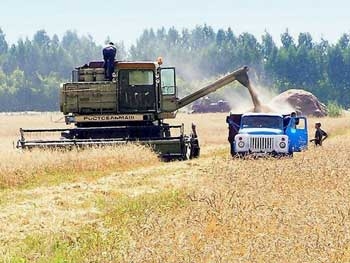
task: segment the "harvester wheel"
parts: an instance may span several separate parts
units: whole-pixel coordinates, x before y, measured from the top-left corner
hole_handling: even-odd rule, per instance
[[[199,157],[200,153],[200,149],[198,141],[198,139],[194,138],[189,142],[185,149],[184,158],[182,159],[187,160]]]
[[[200,150],[199,143],[197,138],[193,138],[195,139],[191,140],[191,158],[198,158],[200,154]]]
[[[187,160],[192,159],[192,148],[191,144],[188,144],[186,147],[185,151],[184,160]]]

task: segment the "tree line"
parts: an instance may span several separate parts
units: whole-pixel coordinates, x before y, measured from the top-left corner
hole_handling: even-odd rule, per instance
[[[205,79],[229,72],[244,65],[249,66],[252,71],[250,75],[260,84],[271,87],[277,92],[281,92],[291,88],[301,88],[313,93],[323,102],[335,102],[345,107],[350,107],[350,34],[343,34],[336,43],[329,43],[325,38],[317,42],[313,40],[310,33],[300,33],[295,40],[287,30],[280,37],[281,45],[277,45],[271,34],[265,32],[259,40],[253,35],[247,32],[236,35],[231,28],[214,30],[210,25],[199,25],[192,29],[185,29],[179,30],[175,28],[145,29],[133,45],[127,50],[122,41],[116,43],[117,47],[117,60],[153,60],[162,55],[167,65],[176,66],[179,82],[183,84]],[[0,29],[0,111],[49,110],[58,110],[58,88],[61,83],[69,80],[72,69],[93,60],[102,60],[101,54],[102,46],[96,44],[92,36],[80,36],[74,31],[67,31],[60,40],[57,34],[50,38],[45,30],[40,30],[35,33],[32,39],[19,39],[16,44],[9,45],[6,39],[6,34]]]

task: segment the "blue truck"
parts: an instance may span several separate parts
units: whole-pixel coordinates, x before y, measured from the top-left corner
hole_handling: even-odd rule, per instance
[[[307,118],[302,116],[292,117],[294,116],[272,113],[246,113],[244,114],[231,114],[226,118],[229,128],[229,133],[228,140],[230,144],[231,152],[231,156],[244,156],[248,154],[257,155],[288,156],[292,156],[294,152],[299,152],[307,148],[308,141]]]

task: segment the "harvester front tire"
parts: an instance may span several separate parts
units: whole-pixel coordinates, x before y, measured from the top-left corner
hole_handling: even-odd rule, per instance
[[[186,147],[184,158],[184,160],[188,160],[192,159],[192,149],[191,144],[188,144]]]
[[[192,141],[186,146],[183,160],[189,160],[194,158],[198,158],[200,154],[200,148],[198,142],[199,141]]]
[[[200,154],[200,149],[199,144],[197,138],[195,141],[194,139],[191,143],[191,158],[198,158]]]

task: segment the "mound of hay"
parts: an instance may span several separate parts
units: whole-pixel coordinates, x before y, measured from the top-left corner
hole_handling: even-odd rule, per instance
[[[277,105],[282,105],[289,104],[299,114],[308,116],[321,117],[327,116],[327,107],[317,99],[317,97],[311,93],[304,90],[298,89],[290,89],[280,94],[272,99],[272,104]]]

